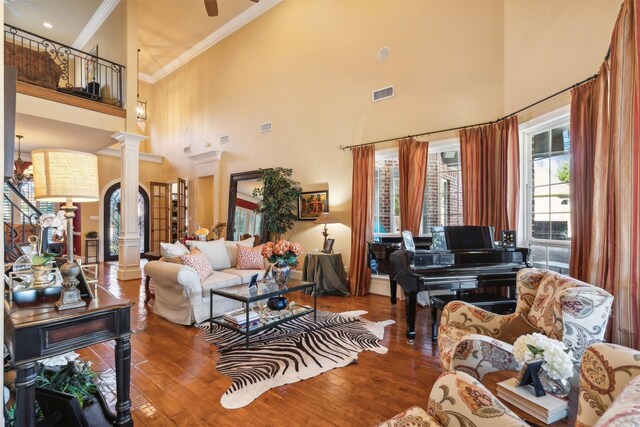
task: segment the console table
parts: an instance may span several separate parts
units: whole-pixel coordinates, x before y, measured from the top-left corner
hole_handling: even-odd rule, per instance
[[[106,341],[115,340],[115,362],[117,395],[116,414],[108,414],[116,426],[133,426],[130,411],[130,360],[131,356],[130,337],[130,308],[133,302],[115,297],[99,286],[95,299],[87,300],[87,307],[62,311],[58,311],[53,307],[56,297],[29,304],[19,304],[5,300],[4,342],[7,347],[16,370],[16,427],[32,427],[36,425],[35,410],[35,365],[37,360],[54,356]]]

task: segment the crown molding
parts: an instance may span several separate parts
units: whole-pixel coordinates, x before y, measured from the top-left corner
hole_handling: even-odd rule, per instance
[[[147,153],[139,152],[139,160],[144,161],[161,164],[165,158],[163,156]],[[108,147],[97,152],[96,155],[101,155],[120,158],[121,156],[121,151],[120,149]]]
[[[140,74],[140,79],[148,83],[154,84],[171,73],[187,63],[243,26],[260,16],[281,2],[283,0],[263,0],[250,7],[242,13],[235,17],[208,36],[151,76]]]
[[[192,161],[194,165],[196,165],[214,161],[220,160],[221,158],[222,151],[217,151],[209,151],[191,155],[189,157]]]
[[[98,30],[104,22],[110,15],[119,3],[121,0],[103,0],[101,4],[73,43],[72,47],[79,50],[83,48]]]

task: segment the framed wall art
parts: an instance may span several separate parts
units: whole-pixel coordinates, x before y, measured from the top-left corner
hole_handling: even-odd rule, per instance
[[[324,212],[329,212],[329,207],[328,190],[322,190],[324,191],[306,192],[301,193],[298,203],[298,220],[314,220],[320,216]]]

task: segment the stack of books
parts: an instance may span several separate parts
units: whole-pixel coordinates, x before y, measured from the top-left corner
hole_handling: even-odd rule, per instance
[[[223,317],[226,322],[239,328],[245,328],[247,325],[247,315],[245,309],[241,308],[224,314]],[[249,329],[251,329],[260,325],[260,315],[257,311],[249,310],[249,321],[248,325]]]
[[[536,397],[534,393],[533,386],[529,385],[518,387],[515,386],[516,381],[515,377],[497,384],[497,394],[499,398],[524,411],[539,420],[547,424],[550,424],[566,417],[568,409],[568,405],[567,401],[550,395]]]

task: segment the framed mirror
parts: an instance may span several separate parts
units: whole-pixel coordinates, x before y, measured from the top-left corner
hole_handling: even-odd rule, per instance
[[[263,184],[259,180],[261,173],[259,170],[230,174],[229,203],[227,221],[227,240],[242,240],[242,236],[247,235],[261,235],[261,243],[267,242],[267,237],[266,224],[263,220],[262,215],[255,212],[256,208],[261,201],[253,196],[253,190]]]

